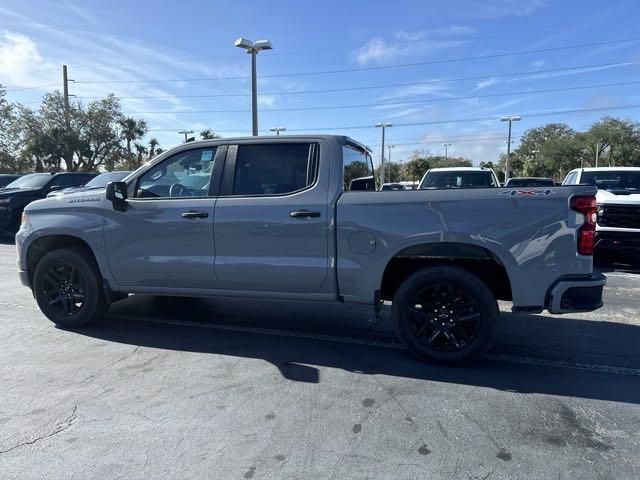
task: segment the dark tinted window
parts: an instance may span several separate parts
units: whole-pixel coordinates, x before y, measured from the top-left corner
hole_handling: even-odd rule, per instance
[[[613,190],[618,190],[631,191],[640,190],[640,171],[627,170],[609,171],[584,171],[581,178],[581,184],[595,185],[598,189]]]
[[[369,154],[361,149],[357,149],[346,144],[343,148],[344,186],[344,190],[375,190],[375,183],[373,180],[373,167],[371,158]]]
[[[176,154],[163,161],[146,172],[139,178],[135,196],[139,198],[167,198],[197,196],[208,196],[210,181],[215,159],[216,147],[183,151]]]
[[[539,187],[554,186],[555,184],[552,179],[524,178],[513,178],[508,180],[506,186],[511,187]]]
[[[275,144],[249,145],[239,145],[236,160],[233,190],[233,195],[265,195],[286,194],[304,189],[315,183],[318,166],[318,145],[306,143],[279,143]]]
[[[51,181],[49,185],[51,187],[57,187],[63,189],[77,186],[77,184],[72,181],[71,175],[60,174],[62,175],[56,175]]]
[[[35,173],[33,174],[29,174],[15,180],[9,184],[8,184],[6,188],[42,188],[51,180],[52,176],[51,174],[43,173]]]
[[[463,189],[468,188],[484,188],[497,187],[494,177],[491,171],[458,171],[452,170],[450,171],[431,171],[427,173],[423,182],[420,187],[422,189],[436,189],[459,188]]]

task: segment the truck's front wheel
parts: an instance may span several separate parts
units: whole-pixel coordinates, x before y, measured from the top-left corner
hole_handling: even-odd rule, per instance
[[[431,361],[454,364],[470,361],[482,355],[492,344],[499,315],[497,303],[491,291],[484,282],[471,273],[461,268],[444,266],[424,269],[410,276],[398,289],[393,300],[392,313],[395,329],[400,340],[415,354],[421,358]]]
[[[81,249],[58,249],[47,253],[38,263],[33,274],[33,289],[38,305],[45,316],[58,325],[67,328],[75,328],[84,326],[102,317],[107,308],[102,289],[100,278],[90,258]]]

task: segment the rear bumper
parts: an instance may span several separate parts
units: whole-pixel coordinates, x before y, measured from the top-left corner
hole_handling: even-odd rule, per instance
[[[606,283],[606,277],[598,272],[593,272],[589,277],[569,278],[559,280],[549,291],[547,309],[551,314],[557,314],[575,312],[586,312],[595,310],[603,306],[602,296],[604,287]]]
[[[609,231],[597,230],[596,233],[596,238],[595,249],[602,251],[613,251],[617,252],[626,251],[640,252],[640,232]]]

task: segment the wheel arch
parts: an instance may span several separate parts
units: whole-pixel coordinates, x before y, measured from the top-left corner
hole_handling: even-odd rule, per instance
[[[456,266],[469,271],[477,276],[486,283],[498,300],[513,300],[512,283],[504,263],[499,256],[487,248],[479,245],[455,241],[441,242],[420,243],[410,246],[406,246],[397,252],[388,260],[384,269],[380,285],[380,300],[392,300],[399,286],[403,281],[414,273],[422,269],[437,266]]]
[[[33,276],[36,266],[47,253],[53,250],[65,248],[68,249],[73,248],[78,249],[84,252],[90,260],[100,275],[100,282],[102,282],[104,277],[96,256],[93,250],[87,241],[77,236],[66,234],[49,234],[51,235],[42,236],[35,239],[28,245],[26,256],[26,265],[29,282],[33,287]]]

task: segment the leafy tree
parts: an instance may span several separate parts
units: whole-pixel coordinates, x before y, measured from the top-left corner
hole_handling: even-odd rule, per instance
[[[414,182],[420,180],[422,177],[431,166],[429,160],[427,160],[428,154],[425,150],[415,150],[411,155],[410,160],[406,163],[405,168],[406,175],[411,178]]]
[[[132,142],[141,138],[145,135],[148,130],[146,122],[141,119],[135,119],[131,117],[126,117],[119,120],[119,124],[121,128],[121,136],[126,142],[127,157],[129,164],[129,169],[132,170],[136,167],[133,155],[132,156],[131,145]]]
[[[137,159],[136,157],[137,164],[139,167],[144,161],[143,156],[148,152],[147,148],[143,145],[139,143],[136,142],[134,145],[136,151]]]
[[[551,123],[533,129],[527,130],[522,138],[519,147],[513,151],[510,163],[510,176],[541,176],[555,178],[562,178],[570,170],[580,165],[581,146],[576,132],[565,124],[557,123]],[[505,156],[500,164],[504,165]]]
[[[213,139],[220,138],[219,135],[215,134],[211,129],[204,129],[199,134],[202,140]]]
[[[152,137],[149,141],[149,156],[150,158],[154,158],[156,154],[156,148],[158,147],[159,143],[157,139]]]
[[[627,120],[609,117],[606,117],[595,123],[585,132],[577,136],[581,147],[580,156],[586,166],[595,166],[596,148],[599,148],[599,166],[640,166],[640,124]]]

